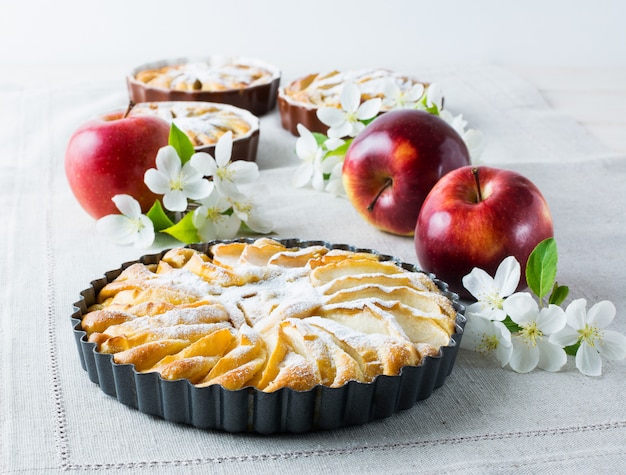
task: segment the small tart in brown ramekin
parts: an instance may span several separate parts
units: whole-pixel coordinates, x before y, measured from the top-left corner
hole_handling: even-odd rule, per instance
[[[134,69],[126,78],[130,99],[135,102],[172,101],[200,101],[224,103],[245,109],[258,116],[265,114],[275,106],[280,79],[280,71],[272,65],[251,58],[214,56],[200,59],[184,58],[147,63]]]
[[[278,90],[278,101],[282,127],[298,136],[297,124],[301,123],[312,132],[326,133],[328,127],[323,124],[316,116],[319,107],[340,107],[340,98],[343,85],[348,82],[353,82],[359,86],[362,101],[378,97],[383,99],[386,83],[392,79],[401,91],[406,91],[417,84],[422,84],[426,89],[429,84],[417,80],[411,77],[385,69],[362,69],[364,70],[338,71],[310,74],[295,80]],[[380,112],[384,112],[388,109],[384,105]]]
[[[233,140],[232,160],[256,161],[260,129],[258,118],[248,111],[226,104],[202,102],[174,102],[152,102],[135,104],[128,115],[154,115],[173,123],[189,137],[196,150],[214,154],[216,142],[228,131],[232,132]]]

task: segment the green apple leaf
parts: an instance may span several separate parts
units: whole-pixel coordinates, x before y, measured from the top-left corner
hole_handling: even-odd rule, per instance
[[[324,143],[328,138],[326,135],[316,132],[312,132],[312,134],[316,141],[318,145],[318,146],[322,146]]]
[[[197,232],[197,228],[193,225],[193,213],[187,213],[179,222],[167,228],[162,230],[162,232],[166,233],[179,240],[187,244],[195,243],[199,241],[199,237]]]
[[[563,348],[568,356],[575,356],[580,346],[580,342],[576,342],[575,344],[568,346],[567,346]]]
[[[521,327],[517,324],[508,316],[506,316],[504,320],[502,322],[505,326],[511,333],[515,333],[520,331]]]
[[[552,292],[549,298],[549,304],[560,305],[564,302],[567,297],[569,293],[569,287],[565,286],[561,286],[555,282]]]
[[[146,215],[153,223],[155,232],[159,232],[174,225],[174,222],[168,217],[163,208],[159,200],[155,200],[155,202],[151,208]]]
[[[345,141],[342,145],[331,151],[327,152],[326,157],[333,156],[345,156],[349,147],[352,142],[352,139],[350,139]]]
[[[526,278],[529,288],[541,299],[547,295],[552,289],[555,282],[557,267],[558,256],[556,242],[553,238],[548,238],[538,244],[531,253],[528,259],[526,269]]]
[[[173,123],[171,123],[170,132],[168,142],[177,152],[183,165],[188,161],[195,152],[194,146],[188,136]]]

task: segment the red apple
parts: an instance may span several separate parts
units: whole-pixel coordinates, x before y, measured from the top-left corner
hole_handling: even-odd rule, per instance
[[[157,197],[147,187],[144,182],[145,170],[155,167],[155,160],[158,149],[168,144],[170,126],[168,122],[160,118],[151,116],[127,116],[121,111],[98,117],[84,124],[76,130],[70,139],[65,156],[65,170],[68,181],[74,195],[83,208],[93,217],[97,219],[106,215],[119,213],[111,198],[117,194],[129,194],[138,200],[144,212],[148,211]]]
[[[381,115],[368,125],[352,142],[346,154],[342,173],[344,186],[348,198],[359,213],[372,225],[384,231],[401,235],[413,235],[418,215],[423,201],[436,182],[449,171],[470,164],[470,158],[466,145],[458,133],[442,119],[428,112],[413,110],[394,110]]]
[[[546,201],[540,191],[530,180],[516,172],[484,166],[467,166],[450,172],[435,185],[424,202],[417,221],[415,233],[415,248],[420,265],[447,283],[456,292],[466,297],[470,294],[462,287],[462,278],[475,267],[481,268],[493,277],[499,264],[508,256],[515,256],[522,267],[522,277],[519,288],[526,287],[525,266],[531,252],[540,241],[553,236],[553,221]]]

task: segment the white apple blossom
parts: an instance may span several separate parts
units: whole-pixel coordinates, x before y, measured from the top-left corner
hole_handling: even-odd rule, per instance
[[[214,189],[209,196],[199,201],[200,205],[193,213],[192,219],[193,225],[197,228],[199,237],[204,241],[209,241],[215,239],[229,239],[235,237],[241,225],[241,219],[234,213],[230,214],[225,214],[231,207],[230,201],[224,196],[219,193],[217,189]]]
[[[324,155],[324,150],[317,142],[313,134],[302,124],[298,124],[297,129],[300,135],[296,142],[296,154],[303,162],[296,170],[293,179],[293,185],[298,188],[303,187],[311,183],[312,187],[317,190],[322,190],[324,186],[324,178],[321,166],[321,162]]]
[[[496,358],[503,368],[508,363],[512,352],[511,333],[503,323],[499,321],[493,321],[482,318],[472,318],[467,321],[460,347],[484,354],[489,354],[494,353]]]
[[[250,196],[241,200],[228,199],[231,204],[234,214],[249,227],[252,231],[263,234],[271,232],[273,228],[273,224],[269,218],[265,215],[259,205],[269,197],[269,190],[264,186],[257,186],[250,192]]]
[[[238,185],[250,183],[258,179],[260,174],[257,163],[239,160],[231,161],[233,143],[232,132],[229,131],[220,137],[215,148],[215,158],[211,157],[208,153],[202,152],[196,153],[190,160],[203,175],[212,177],[216,188],[222,195],[236,199],[241,199],[245,197],[238,189]]]
[[[156,159],[156,167],[145,171],[144,180],[149,189],[156,194],[163,195],[163,206],[170,211],[186,211],[188,204],[187,199],[200,199],[206,197],[212,190],[213,184],[203,177],[202,173],[197,168],[203,165],[203,157],[194,157],[182,166],[180,158],[174,147],[168,145],[159,149]]]
[[[439,113],[443,108],[443,103],[444,99],[442,87],[437,83],[431,83],[428,87],[426,91],[426,106],[429,108],[435,106]]]
[[[382,105],[389,109],[393,109],[416,108],[418,101],[423,97],[425,89],[423,84],[417,83],[408,88],[401,88],[393,78],[388,78],[383,87],[383,91],[384,97]]]
[[[326,191],[336,196],[341,196],[345,197],[346,195],[345,189],[343,185],[342,173],[343,165],[343,160],[339,161],[341,162],[336,163],[331,171],[326,187]]]
[[[504,310],[511,320],[519,326],[520,330],[514,333],[511,340],[512,344],[512,352],[508,363],[514,371],[521,373],[527,373],[538,367],[547,371],[559,371],[567,361],[567,355],[562,347],[549,341],[550,335],[562,330],[566,323],[566,318],[562,308],[551,304],[540,309],[530,293],[522,292],[509,296],[503,303]]]
[[[131,196],[126,194],[120,194],[112,197],[112,200],[118,209],[122,214],[110,215],[105,216],[99,219],[96,224],[97,230],[119,245],[133,245],[137,248],[146,248],[152,245],[155,237],[154,226],[151,220],[146,216],[142,214],[139,202]]]
[[[614,331],[606,330],[607,326],[612,322],[616,314],[616,309],[613,303],[609,301],[603,301],[595,304],[587,312],[586,308],[587,302],[583,297],[571,302],[565,310],[565,316],[567,323],[566,327],[557,333],[550,336],[550,342],[563,346],[568,346],[581,343],[576,353],[576,366],[581,373],[590,376],[599,376],[602,372],[602,364],[601,355],[611,360],[620,360],[626,358],[626,336]]]
[[[361,103],[361,94],[358,86],[353,83],[345,83],[340,96],[341,109],[333,107],[322,107],[318,109],[317,116],[321,122],[329,127],[327,134],[329,138],[354,137],[366,127],[362,121],[374,118],[380,111],[382,100],[379,98],[374,98]]]
[[[498,267],[494,279],[483,270],[475,267],[469,274],[463,277],[462,282],[464,286],[478,301],[467,306],[465,314],[467,318],[471,320],[476,317],[491,320],[501,321],[505,319],[506,313],[503,309],[503,304],[506,298],[512,294],[516,289],[519,283],[521,274],[521,267],[518,261],[513,256],[509,256],[502,261]]]

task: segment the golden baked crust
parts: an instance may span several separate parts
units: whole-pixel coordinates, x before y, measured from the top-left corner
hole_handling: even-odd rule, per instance
[[[391,78],[402,91],[406,91],[416,84],[423,84],[426,88],[428,84],[418,81],[408,76],[385,69],[365,69],[349,71],[334,71],[310,74],[294,81],[281,90],[281,96],[292,103],[307,107],[340,107],[340,96],[344,83],[352,82],[358,85],[361,92],[361,100],[363,101],[374,98],[384,99],[385,85]],[[384,105],[381,110],[386,110]]]
[[[191,102],[158,102],[140,103],[134,106],[130,113],[131,116],[142,115],[154,115],[176,124],[190,139],[194,146],[200,146],[215,145],[224,134],[230,131],[234,140],[245,137],[258,128],[256,118],[252,118],[248,112],[231,106],[213,103]]]
[[[232,390],[250,386],[269,393],[285,387],[304,392],[318,385],[338,388],[350,381],[370,382],[379,375],[398,375],[403,367],[419,365],[424,357],[437,354],[440,347],[448,344],[455,329],[456,311],[450,301],[426,274],[408,271],[391,261],[381,261],[373,254],[330,249],[316,245],[288,248],[278,241],[262,238],[250,243],[236,242],[219,243],[210,247],[209,255],[190,248],[171,249],[154,265],[132,264],[99,291],[96,302],[82,318],[81,327],[100,352],[113,354],[114,362],[134,365],[138,372],[158,372],[165,379],[186,379],[199,387],[217,384]]]
[[[135,79],[151,87],[184,91],[207,91],[211,92],[242,89],[271,82],[273,78],[273,73],[267,69],[254,65],[234,62],[225,64],[210,64],[206,62],[192,62],[147,69],[135,73]]]

